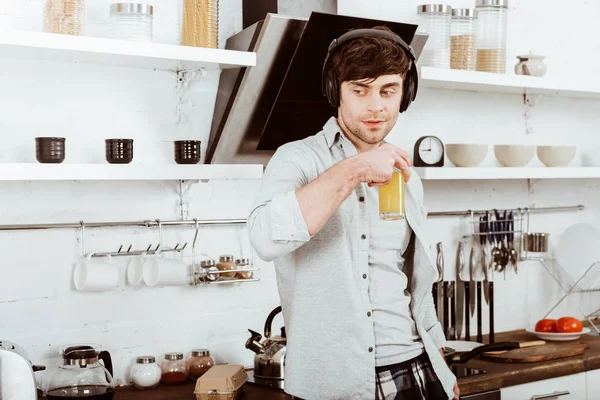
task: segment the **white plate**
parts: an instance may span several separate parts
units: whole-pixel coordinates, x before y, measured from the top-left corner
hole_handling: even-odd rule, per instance
[[[557,333],[541,332],[537,332],[532,329],[527,329],[526,331],[535,335],[541,340],[554,341],[570,341],[579,339],[581,336],[590,332],[590,329],[584,326],[582,332],[568,333]]]
[[[561,235],[555,253],[556,259],[565,271],[571,278],[574,284],[595,262],[600,261],[600,246],[597,245],[600,241],[600,227],[589,223],[578,223],[568,227]],[[598,282],[590,282],[594,285]]]

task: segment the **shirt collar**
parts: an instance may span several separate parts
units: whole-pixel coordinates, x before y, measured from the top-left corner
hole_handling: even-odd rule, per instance
[[[331,117],[324,126],[323,130],[326,142],[330,149],[337,141],[340,137],[344,140],[348,140],[343,133],[335,117]]]

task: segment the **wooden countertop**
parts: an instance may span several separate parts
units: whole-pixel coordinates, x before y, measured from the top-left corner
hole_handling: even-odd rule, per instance
[[[563,342],[564,344],[585,343],[590,347],[582,355],[550,361],[535,363],[511,364],[500,363],[476,359],[470,361],[464,365],[471,368],[484,370],[488,373],[459,378],[458,383],[462,394],[472,394],[530,382],[558,377],[583,372],[600,368],[600,336],[583,335],[577,341]],[[526,342],[524,341],[539,340],[536,336],[523,330],[496,333],[496,342],[505,341]],[[551,342],[559,345],[562,342]]]

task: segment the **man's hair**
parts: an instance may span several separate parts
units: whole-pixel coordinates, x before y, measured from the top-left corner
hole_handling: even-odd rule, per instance
[[[412,61],[399,44],[390,39],[375,37],[364,37],[355,39],[345,44],[334,54],[333,59],[332,66],[340,88],[343,82],[369,79],[374,80],[383,75],[400,74],[404,79],[411,65]],[[377,26],[371,29],[386,31],[392,33],[394,32],[386,26]]]

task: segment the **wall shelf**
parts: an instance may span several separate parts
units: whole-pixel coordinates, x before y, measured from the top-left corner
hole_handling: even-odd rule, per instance
[[[442,167],[440,168],[430,167],[428,168],[415,168],[419,176],[423,180],[467,180],[530,179],[569,179],[600,178],[600,167],[565,167],[561,168],[553,167],[528,167],[520,168],[498,167],[478,167],[474,168]]]
[[[118,165],[114,164],[41,164],[34,163],[19,164],[0,163],[0,181],[69,181],[80,180],[103,181],[125,181],[187,180],[234,179],[262,179],[263,166],[259,164],[243,165],[227,165],[207,164],[189,165],[167,164],[153,164],[149,165],[137,164]]]
[[[482,72],[422,67],[420,75],[420,85],[427,88],[459,90],[463,91],[529,95],[541,94],[548,95],[555,95],[567,97],[587,98],[600,99],[600,84],[593,82],[585,81],[571,81],[515,75],[511,72],[507,74],[498,74]]]
[[[198,69],[202,68],[211,70],[252,66],[256,65],[256,53],[248,52],[182,46],[109,39],[92,37],[52,34],[40,32],[15,30],[0,32],[0,57],[5,58],[62,61],[150,69],[169,70],[174,71]]]

